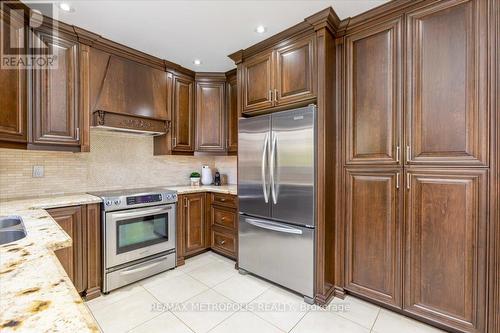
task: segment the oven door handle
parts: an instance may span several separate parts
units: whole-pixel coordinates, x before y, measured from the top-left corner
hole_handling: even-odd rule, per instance
[[[126,270],[120,273],[122,275],[127,275],[132,274],[146,270],[158,265],[162,262],[162,261],[167,259],[167,256],[163,256],[149,262],[145,264],[139,265],[134,266],[134,268]]]
[[[121,219],[138,217],[145,216],[167,212],[172,209],[172,206],[166,206],[168,207],[163,207],[154,209],[142,210],[134,210],[133,212],[129,212],[111,213],[113,219]]]

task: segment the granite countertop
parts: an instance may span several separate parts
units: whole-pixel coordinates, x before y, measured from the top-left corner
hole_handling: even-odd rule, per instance
[[[55,250],[71,246],[72,240],[52,218],[45,209],[97,203],[102,202],[100,198],[87,194],[71,194],[45,197],[6,201],[0,202],[0,216],[16,215],[22,218],[28,235],[23,239],[0,246],[0,323],[0,331],[29,331],[46,332],[50,331],[75,332],[98,332],[99,328],[94,319],[82,300],[54,253]],[[210,192],[237,195],[237,185],[219,186],[163,186],[168,189],[175,190],[180,194],[204,192]]]
[[[237,195],[237,185],[226,185],[218,186],[210,185],[192,186],[186,185],[188,186],[166,186],[167,189],[174,190],[179,194],[184,194],[204,192],[221,193],[226,194]]]
[[[23,239],[0,246],[0,325],[0,331],[5,332],[12,331],[53,332],[99,332],[98,326],[77,292],[53,251],[59,249],[71,246],[72,240],[51,217],[44,209],[49,208],[88,204],[100,202],[100,198],[86,194],[0,202],[0,216],[16,215],[22,217],[27,232],[27,236]]]

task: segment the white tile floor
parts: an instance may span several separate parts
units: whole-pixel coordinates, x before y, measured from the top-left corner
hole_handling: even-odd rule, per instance
[[[379,333],[411,333],[442,332],[434,328],[352,297],[348,297],[344,300],[334,299],[328,309],[308,306],[299,296],[250,275],[241,275],[234,268],[234,262],[211,252],[208,252],[187,260],[185,265],[175,269],[138,282],[86,303],[92,312],[104,333],[134,332],[154,333],[159,332],[188,333],[232,333],[236,332],[281,333],[285,332],[300,333],[321,333],[325,332],[358,333],[374,332]]]

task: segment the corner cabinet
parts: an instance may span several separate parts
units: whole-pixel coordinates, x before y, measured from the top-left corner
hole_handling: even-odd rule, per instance
[[[206,222],[206,193],[194,193],[179,196],[178,205],[182,205],[179,210],[179,219],[181,226],[181,231],[179,242],[182,242],[182,249],[178,256],[185,257],[194,255],[205,250],[209,247],[208,242],[208,236]]]
[[[213,79],[209,78],[205,79],[197,78],[196,85],[196,152],[212,152],[214,153],[226,151],[226,131],[225,92],[225,76],[222,74],[222,80]]]
[[[51,54],[58,57],[54,68],[36,68],[32,70],[32,79],[33,117],[30,142],[34,149],[48,145],[79,149],[80,143],[80,135],[82,119],[79,102],[79,86],[80,82],[79,67],[79,44],[75,37],[61,33],[56,36],[45,30],[34,30],[33,44],[37,47],[46,46],[44,54]]]
[[[192,154],[195,148],[195,123],[194,94],[194,87],[195,83],[193,78],[183,74],[174,74],[172,84],[172,118],[171,149],[172,153],[188,154]]]
[[[262,112],[270,108],[288,106],[290,107],[304,105],[309,102],[313,102],[316,96],[316,78],[315,35],[311,35],[290,42],[276,48],[263,52],[244,61],[241,67],[242,73],[242,113],[250,115],[256,113]]]

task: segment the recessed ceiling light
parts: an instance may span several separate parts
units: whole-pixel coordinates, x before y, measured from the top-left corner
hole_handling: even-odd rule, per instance
[[[73,11],[72,10],[72,7],[67,3],[62,2],[59,4],[59,8],[64,11],[69,12]]]
[[[194,61],[193,59],[193,64],[199,66],[197,65],[201,65],[202,62],[200,61],[202,60],[196,59]]]
[[[260,25],[256,27],[255,31],[260,34],[261,34],[267,31],[267,28],[265,26],[261,25]]]

